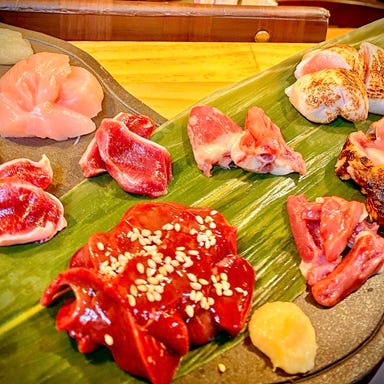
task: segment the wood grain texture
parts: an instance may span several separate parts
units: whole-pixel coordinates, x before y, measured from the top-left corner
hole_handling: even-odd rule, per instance
[[[0,22],[45,33],[66,40],[118,40],[141,41],[242,41],[253,42],[258,31],[267,31],[270,41],[291,42],[319,42],[325,38],[328,25],[329,12],[322,7],[302,7],[250,6],[199,4],[189,3],[181,1],[163,2],[104,0],[105,1],[91,0],[76,1],[64,0],[26,0],[0,1]]]
[[[72,43],[90,54],[103,65],[124,88],[166,118],[171,118],[207,95],[221,88],[228,86],[274,65],[303,50],[310,48],[313,44],[297,43],[282,44],[272,43],[248,43],[160,42],[94,42],[78,41]],[[327,38],[333,38],[351,29],[330,29]]]

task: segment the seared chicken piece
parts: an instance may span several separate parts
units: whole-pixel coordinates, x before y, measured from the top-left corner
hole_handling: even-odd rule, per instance
[[[326,124],[331,122],[339,116],[353,122],[357,122],[365,120],[368,115],[368,96],[363,82],[355,72],[349,70],[337,68],[325,69],[309,74],[303,76],[292,85],[286,89],[286,93],[293,106],[305,117],[312,122]]]
[[[295,172],[302,174],[306,174],[306,166],[301,154],[292,150],[286,143],[279,128],[270,119],[261,108],[255,107],[251,107],[246,116],[244,133],[234,142],[231,151],[231,157],[235,165],[251,172],[262,173],[269,173],[277,175],[283,175]]]
[[[347,138],[336,164],[336,175],[343,180],[351,179],[360,186],[361,192],[367,196],[366,203],[367,211],[372,219],[382,226],[384,223],[384,124],[384,117],[378,121],[372,124],[366,135],[360,131],[351,133]]]
[[[384,115],[384,49],[368,42],[363,42],[360,47],[360,54],[365,60],[367,69],[365,79],[365,85],[369,101],[369,112],[377,114]]]
[[[365,63],[363,58],[355,48],[349,45],[343,44],[338,44],[332,46],[314,50],[304,55],[301,61],[296,67],[295,74],[296,80],[304,75],[328,68],[342,68],[356,72],[362,80],[364,80],[365,74]]]

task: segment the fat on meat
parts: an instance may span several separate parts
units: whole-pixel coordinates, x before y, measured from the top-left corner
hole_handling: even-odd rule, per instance
[[[312,122],[326,124],[330,123],[340,116],[349,121],[353,122],[357,122],[366,120],[368,116],[368,97],[364,82],[355,72],[341,68],[330,68],[321,70],[302,76],[293,84],[285,90],[291,104],[306,118]]]
[[[359,52],[364,59],[366,64],[365,85],[367,91],[369,102],[369,112],[377,114],[384,115],[384,49],[368,42],[362,42]]]
[[[33,161],[26,158],[22,158],[11,160],[0,165],[0,178],[11,177],[16,177],[22,180],[29,182],[34,185],[43,189],[45,189],[52,183],[53,177],[53,170],[51,166],[50,161],[46,155],[42,155],[41,159],[38,161]]]
[[[64,214],[64,209],[62,204],[59,199],[41,188],[21,179],[17,177],[5,177],[0,179],[0,246],[4,246],[34,242],[44,242],[49,240],[58,232],[65,228],[67,224]]]
[[[192,108],[190,112],[187,129],[188,134],[192,148],[194,157],[199,169],[210,178],[213,165],[218,165],[223,168],[229,168],[232,161],[231,154],[231,149],[233,144],[242,133],[243,129],[217,108],[205,105],[199,105]]]
[[[248,110],[246,117],[244,132],[236,139],[231,148],[230,156],[235,165],[251,172],[262,173],[269,173],[277,175],[283,175],[295,172],[302,174],[306,174],[306,166],[301,154],[291,149],[285,141],[279,128],[265,113],[261,108],[253,107]]]
[[[307,74],[315,72],[323,69],[332,68],[342,68],[356,72],[363,81],[365,77],[365,62],[363,56],[361,56],[359,51],[353,46],[345,44],[336,44],[327,47],[316,49],[303,55],[302,59],[297,66],[294,74],[297,79]]]
[[[104,162],[108,172],[126,192],[145,195],[152,197],[157,197],[166,194],[168,190],[168,185],[172,178],[172,172],[171,157],[166,148],[152,141],[142,137],[129,130],[124,123],[116,119],[103,119],[95,135],[97,144],[101,158]]]

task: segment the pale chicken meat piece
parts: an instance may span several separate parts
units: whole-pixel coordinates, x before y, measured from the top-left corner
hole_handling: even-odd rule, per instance
[[[384,225],[384,118],[372,123],[366,135],[363,131],[353,132],[348,136],[336,163],[335,170],[336,174],[340,179],[345,180],[351,179],[361,188],[361,192],[366,195],[366,205],[368,213],[372,219],[381,225]]]
[[[285,141],[279,128],[265,113],[261,108],[253,107],[248,110],[246,117],[244,133],[236,139],[231,149],[231,157],[235,165],[251,172],[260,173],[269,173],[277,175],[285,175],[294,172],[301,174],[306,174],[306,165],[301,154],[291,149]]]
[[[190,112],[187,129],[194,156],[199,169],[207,176],[210,177],[212,168],[215,165],[228,169],[232,161],[231,156],[231,149],[234,142],[242,133],[243,129],[239,126],[231,119],[215,107],[204,105],[199,105],[192,108]]]
[[[365,63],[363,57],[360,55],[358,50],[352,46],[345,44],[337,44],[327,47],[317,49],[305,54],[300,62],[297,66],[294,75],[295,73],[296,80],[304,75],[328,68],[342,68],[356,72],[362,80],[364,80],[365,74]]]
[[[364,83],[356,73],[349,70],[336,68],[324,69],[301,77],[292,85],[286,89],[286,93],[292,105],[306,118],[312,122],[326,124],[332,122],[339,116],[351,122],[357,122],[366,120],[368,113],[368,98]]]
[[[365,85],[369,101],[369,112],[377,114],[384,115],[384,49],[368,42],[363,42],[360,47],[360,53],[366,63],[366,68]]]

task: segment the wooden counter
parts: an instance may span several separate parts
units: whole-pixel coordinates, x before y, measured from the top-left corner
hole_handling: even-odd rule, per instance
[[[96,42],[82,41],[72,43],[87,52],[100,62],[125,89],[148,105],[166,118],[171,118],[194,103],[216,90],[242,80],[278,63],[291,56],[315,45],[306,43],[250,43],[162,42]],[[328,29],[328,39],[350,31],[350,29],[332,29]]]

